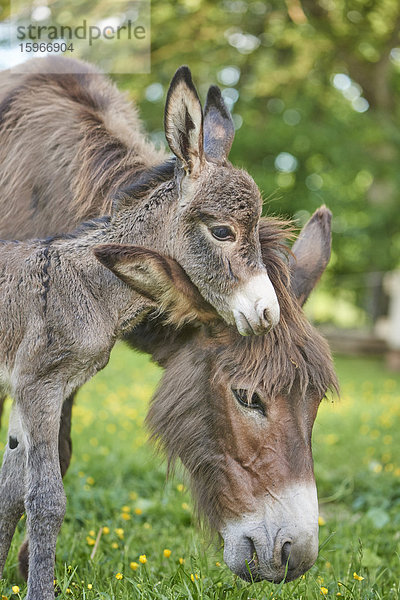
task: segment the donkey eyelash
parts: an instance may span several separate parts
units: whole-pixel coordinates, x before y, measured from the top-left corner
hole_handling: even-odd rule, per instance
[[[254,392],[251,399],[251,402],[248,402],[247,395],[247,390],[241,389],[232,389],[232,392],[239,404],[247,408],[251,409],[256,410],[261,413],[265,418],[266,412],[265,407],[258,394]]]

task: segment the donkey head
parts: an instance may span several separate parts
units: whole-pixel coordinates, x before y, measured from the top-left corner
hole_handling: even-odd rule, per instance
[[[330,212],[322,207],[313,216],[294,245],[289,263],[284,260],[282,241],[286,233],[271,220],[261,221],[260,235],[263,257],[278,295],[282,311],[280,323],[269,335],[244,339],[220,321],[209,322],[216,314],[205,306],[196,289],[174,261],[163,263],[162,284],[151,284],[151,298],[161,297],[157,290],[169,288],[169,298],[180,297],[181,307],[174,317],[175,300],[162,303],[170,313],[170,320],[182,322],[183,313],[198,314],[198,321],[207,324],[200,327],[187,326],[179,331],[160,324],[153,320],[135,329],[129,340],[136,346],[151,352],[166,370],[149,412],[148,423],[153,435],[165,449],[170,461],[180,458],[189,472],[198,510],[224,538],[224,559],[233,572],[245,579],[278,581],[295,579],[311,567],[318,554],[318,509],[311,448],[311,432],[320,402],[328,389],[337,385],[327,344],[305,319],[301,307],[325,268],[330,254]],[[143,294],[144,288],[134,276],[129,283]],[[112,270],[121,276],[121,263],[115,263]],[[172,272],[166,264],[176,266]]]
[[[171,238],[171,255],[175,257],[208,302],[213,305],[226,322],[236,325],[242,335],[262,333],[279,323],[279,306],[275,292],[261,258],[261,250],[258,235],[258,225],[261,212],[261,195],[255,183],[246,171],[234,168],[227,160],[234,136],[234,127],[230,114],[223,101],[219,88],[213,85],[208,91],[204,114],[188,68],[181,66],[172,80],[167,97],[165,113],[165,132],[170,148],[178,159],[176,174],[178,195],[174,226],[174,234]]]
[[[141,246],[150,246],[171,256],[182,266],[205,300],[211,304],[228,324],[234,324],[242,335],[261,334],[278,324],[280,311],[275,291],[262,260],[258,229],[262,203],[260,193],[254,181],[245,171],[233,168],[227,159],[235,135],[233,122],[217,87],[212,86],[208,93],[204,114],[188,68],[182,66],[175,74],[168,92],[165,111],[165,132],[170,148],[175,156],[173,174],[171,170],[171,161],[136,179],[133,184],[120,192],[121,199],[116,200],[114,207],[115,223],[122,223],[124,219],[130,223],[132,237],[123,236],[126,241],[138,240]],[[145,194],[145,200],[140,207],[135,195]],[[125,216],[118,216],[121,206],[131,211]],[[146,233],[140,224],[146,222]],[[156,241],[152,238],[157,227]],[[133,202],[135,210],[132,218]]]

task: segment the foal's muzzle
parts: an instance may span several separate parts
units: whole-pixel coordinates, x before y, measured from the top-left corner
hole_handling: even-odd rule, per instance
[[[280,309],[275,290],[266,272],[254,276],[244,285],[232,295],[229,302],[236,325],[240,334],[245,336],[250,335],[259,335],[267,332],[279,323],[280,315]]]

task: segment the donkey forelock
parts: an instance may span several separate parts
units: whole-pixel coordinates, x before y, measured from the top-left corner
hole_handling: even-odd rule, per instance
[[[166,356],[165,347],[154,357],[159,359],[166,370],[151,405],[147,420],[153,439],[166,452],[171,469],[179,456],[190,475],[198,516],[205,519],[212,529],[219,529],[223,516],[222,512],[226,458],[221,447],[221,414],[223,408],[218,391],[222,381],[228,380],[231,389],[244,386],[250,390],[248,399],[256,389],[262,391],[271,401],[283,395],[290,404],[292,395],[301,395],[307,408],[308,395],[321,400],[328,390],[337,391],[338,385],[327,343],[310,324],[291,292],[288,262],[288,249],[284,242],[292,231],[289,223],[272,218],[262,220],[259,237],[264,238],[263,257],[281,306],[281,319],[276,328],[267,335],[249,338],[242,338],[234,329],[220,323],[215,326],[201,329],[191,328],[176,333],[179,343],[169,345],[170,354]],[[152,331],[156,327],[153,320]]]

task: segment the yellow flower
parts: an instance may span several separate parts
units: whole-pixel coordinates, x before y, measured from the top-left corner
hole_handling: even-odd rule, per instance
[[[321,587],[320,589],[320,593],[324,595],[327,595],[328,593],[328,589],[325,587]]]
[[[198,575],[196,574],[191,574],[191,577],[190,575],[192,582],[195,582],[195,580],[198,580]]]
[[[318,525],[320,526],[324,526],[326,523],[325,519],[321,516],[319,516],[318,521]]]
[[[96,534],[94,530],[90,530],[89,532],[89,536],[95,537]]]
[[[125,505],[125,506],[122,507],[122,512],[130,512],[130,507]]]
[[[217,567],[221,567],[221,563],[218,561],[215,563]]]
[[[15,585],[13,586],[12,587],[12,591],[14,594],[18,594],[20,591],[20,590],[19,586]]]
[[[8,600],[8,597],[4,595],[2,595],[1,600]]]
[[[95,539],[91,538],[93,537],[87,536],[86,539],[89,546],[93,546],[95,543]]]
[[[121,515],[122,519],[126,520],[127,521],[131,519],[131,517],[129,513],[123,512]]]
[[[104,526],[103,528],[103,532],[102,530],[103,534],[105,534],[106,535],[110,533],[110,530],[108,526]]]
[[[118,580],[122,580],[123,578],[123,574],[119,573],[118,572],[115,576],[116,579]]]
[[[136,571],[139,566],[137,562],[131,562],[130,564],[130,568],[135,571]]]
[[[183,502],[182,505],[181,504],[183,510],[189,510],[189,505],[185,502]]]
[[[169,549],[164,549],[163,552],[164,557],[169,558],[171,555],[171,550]]]
[[[184,485],[181,483],[177,485],[177,489],[179,492],[183,492],[184,490]]]
[[[89,476],[86,480],[87,484],[90,485],[94,485],[95,481],[93,477]]]
[[[138,506],[134,511],[136,515],[141,515],[143,511]]]
[[[182,566],[183,565],[185,561],[186,560],[182,557],[179,558],[179,562]]]
[[[141,555],[140,554],[139,561],[141,564],[145,564],[147,562],[147,558],[145,554]]]
[[[124,535],[124,530],[121,528],[116,528],[115,531],[116,535],[121,539],[123,539]]]
[[[66,591],[67,594],[71,594],[72,592],[73,591],[69,588],[67,588]]]
[[[355,572],[353,574],[353,578],[358,581],[360,581],[364,580],[364,577],[363,577],[359,575]]]
[[[92,584],[88,584],[87,587],[90,591],[91,590],[93,589],[93,585]]]
[[[111,545],[112,548],[114,549],[118,549],[118,544],[117,542],[113,542]]]

